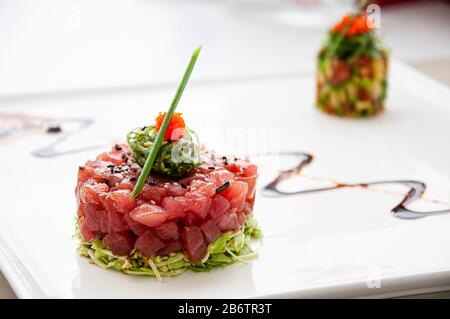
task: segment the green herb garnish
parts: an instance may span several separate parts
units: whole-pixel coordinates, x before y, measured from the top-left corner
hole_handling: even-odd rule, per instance
[[[168,111],[165,116],[161,127],[157,135],[152,149],[149,155],[146,160],[140,175],[133,191],[130,198],[136,198],[139,193],[142,189],[149,175],[159,150],[164,136],[171,119],[191,74],[201,49],[200,45],[193,53],[189,63],[186,69],[183,77]]]
[[[216,189],[216,194],[220,193],[221,192],[230,187],[230,185],[231,185],[229,181],[226,182]]]

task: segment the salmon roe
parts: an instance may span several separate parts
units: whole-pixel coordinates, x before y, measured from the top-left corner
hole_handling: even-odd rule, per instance
[[[368,19],[366,14],[361,13],[357,15],[345,15],[338,24],[337,24],[332,28],[332,32],[336,33],[341,32],[345,32],[345,36],[354,36],[363,33],[369,32],[373,29],[369,25]]]
[[[182,113],[175,112],[172,117],[164,136],[164,139],[174,141],[178,140],[182,137],[184,132],[184,128],[186,127],[185,122],[182,116]],[[165,113],[161,113],[156,117],[155,122],[155,126],[158,131],[159,131],[161,127],[164,120],[164,118],[167,112],[163,112]]]

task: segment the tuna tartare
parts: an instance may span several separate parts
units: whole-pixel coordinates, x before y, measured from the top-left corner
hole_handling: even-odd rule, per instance
[[[115,145],[110,151],[102,153],[94,160],[86,162],[78,171],[78,179],[75,192],[77,200],[77,233],[80,240],[79,253],[101,267],[119,270],[128,274],[147,275],[156,277],[177,275],[188,269],[196,271],[205,271],[247,259],[256,255],[249,245],[249,238],[260,236],[260,232],[252,216],[258,167],[246,159],[219,156],[200,147],[195,132],[187,127],[181,114],[173,112],[176,106],[172,105],[169,112],[160,114],[152,125],[133,130],[128,135],[128,144]]]

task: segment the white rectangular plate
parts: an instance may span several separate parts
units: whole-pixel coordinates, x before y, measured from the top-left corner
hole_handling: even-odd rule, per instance
[[[254,212],[264,233],[259,257],[248,264],[239,264],[209,273],[188,272],[178,277],[165,279],[161,284],[152,278],[134,277],[98,268],[76,254],[77,243],[73,238],[76,209],[74,191],[78,166],[110,146],[52,158],[37,158],[30,153],[56,140],[60,136],[38,133],[0,144],[2,171],[0,218],[0,267],[18,296],[24,298],[40,297],[99,298],[109,297],[142,298],[335,297],[392,296],[404,294],[450,289],[450,215],[433,216],[415,220],[399,220],[389,213],[408,189],[387,187],[344,189],[325,193],[278,198],[262,197],[259,190]],[[372,119],[354,120],[334,118],[318,112],[314,107],[315,80],[313,76],[294,76],[247,81],[200,83],[191,82],[179,107],[204,144],[219,151],[229,150],[223,136],[240,128],[244,138],[250,136],[253,128],[262,134],[271,133],[270,143],[277,143],[281,150],[303,150],[315,155],[314,161],[295,182],[301,185],[316,177],[344,182],[360,182],[384,179],[418,179],[427,183],[428,188],[423,199],[415,203],[416,209],[443,209],[450,203],[450,126],[449,89],[398,63],[391,63],[389,95],[386,112]],[[86,93],[22,96],[0,100],[0,114],[18,112],[41,117],[68,118],[81,117],[94,119],[95,123],[69,138],[64,147],[106,144],[123,141],[128,130],[151,122],[156,113],[167,108],[175,88],[147,91],[141,88],[136,90],[92,91]],[[259,189],[276,172],[276,164],[265,161],[260,167]]]

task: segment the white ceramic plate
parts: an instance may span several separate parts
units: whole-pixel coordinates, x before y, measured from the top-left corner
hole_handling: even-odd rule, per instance
[[[450,214],[414,220],[399,220],[389,212],[401,199],[407,188],[380,186],[375,189],[345,189],[315,194],[276,198],[258,196],[254,210],[264,234],[259,258],[247,264],[239,264],[209,273],[187,273],[160,283],[150,278],[134,277],[98,268],[76,254],[76,241],[71,238],[74,232],[75,206],[74,190],[77,167],[107,147],[50,158],[38,158],[30,153],[56,140],[60,136],[36,133],[0,144],[2,171],[0,218],[0,268],[19,297],[61,297],[92,298],[115,297],[138,298],[341,297],[387,296],[450,289]],[[295,76],[236,82],[191,83],[179,107],[204,144],[219,151],[239,150],[240,146],[223,139],[239,132],[247,152],[264,151],[267,145],[284,150],[303,150],[315,155],[315,161],[304,170],[304,175],[291,181],[302,188],[321,177],[324,181],[359,182],[387,179],[420,179],[428,185],[424,198],[412,206],[421,210],[449,208],[450,199],[450,149],[447,144],[450,133],[450,95],[448,89],[398,63],[392,63],[387,111],[376,118],[364,120],[348,120],[335,118],[319,113],[314,107],[314,76]],[[156,112],[166,109],[175,88],[152,91],[141,89],[91,92],[86,93],[24,96],[1,100],[0,115],[20,112],[41,117],[95,119],[94,124],[68,138],[59,150],[68,150],[81,146],[109,145],[122,140],[128,129],[151,122]],[[275,174],[281,161],[260,157],[260,187]],[[255,132],[261,137],[256,144],[253,139]]]

